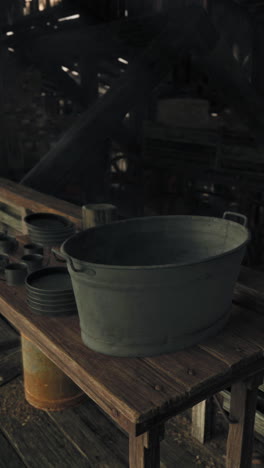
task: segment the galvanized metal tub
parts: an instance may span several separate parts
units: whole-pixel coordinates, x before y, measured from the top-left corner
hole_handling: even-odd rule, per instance
[[[171,352],[191,346],[218,332],[228,320],[234,287],[249,238],[247,227],[226,219],[195,216],[163,216],[131,219],[89,229],[75,235],[65,241],[61,247],[62,256],[66,258],[76,300],[80,320],[82,340],[87,346],[96,351],[115,356],[148,356]]]

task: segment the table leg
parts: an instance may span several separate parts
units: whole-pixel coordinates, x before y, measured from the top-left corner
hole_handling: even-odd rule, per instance
[[[145,433],[139,436],[129,435],[129,468],[160,468],[160,440],[162,439],[164,432],[163,433],[164,427],[163,425],[161,426],[156,426]]]
[[[230,418],[232,422],[230,424],[227,445],[226,468],[250,468],[251,464],[254,438],[254,426],[257,396],[257,389],[263,379],[263,375],[255,377],[249,381],[235,383],[232,387],[231,395]]]
[[[203,401],[196,405],[192,409],[192,436],[201,443],[203,444],[211,439],[212,430],[213,424],[213,415],[214,415],[212,398]]]

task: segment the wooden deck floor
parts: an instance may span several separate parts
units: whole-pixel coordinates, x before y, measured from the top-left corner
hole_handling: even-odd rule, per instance
[[[21,358],[18,337],[4,321],[0,318],[0,468],[18,468],[22,467],[35,468],[123,468],[128,467],[128,439],[97,407],[88,397],[81,405],[60,412],[49,412],[38,410],[32,407],[25,401],[21,367]],[[224,468],[224,458],[226,430],[221,428],[210,443],[203,446],[191,439],[189,412],[172,419],[166,426],[165,438],[161,445],[161,468],[192,468],[200,466],[202,468]]]

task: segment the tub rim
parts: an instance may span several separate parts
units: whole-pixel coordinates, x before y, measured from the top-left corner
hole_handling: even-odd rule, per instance
[[[69,259],[82,265],[88,269],[120,270],[133,271],[171,269],[186,267],[207,263],[233,254],[243,249],[250,240],[251,237],[248,228],[234,221],[228,219],[204,216],[182,215],[171,215],[167,216],[153,216],[130,218],[124,220],[120,220],[104,225],[95,226],[75,234],[65,240],[60,247],[61,254],[66,258],[68,264]],[[89,230],[100,230],[108,226],[123,224],[128,224],[129,222],[133,222],[141,220],[151,220],[166,219],[184,218],[207,221],[224,222],[232,225],[239,226],[239,229],[244,231],[246,237],[244,241],[237,246],[231,249],[226,252],[210,256],[198,261],[173,263],[159,265],[113,265],[89,262],[84,260],[79,259],[68,254],[65,250],[65,245],[75,237]],[[79,273],[85,273],[85,269]]]

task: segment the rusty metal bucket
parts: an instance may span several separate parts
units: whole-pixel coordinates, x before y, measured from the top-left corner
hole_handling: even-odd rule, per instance
[[[53,411],[57,411],[77,405],[85,398],[85,394],[51,361],[26,337],[22,335],[21,338],[24,381],[24,385],[25,397],[28,403],[39,409]]]

